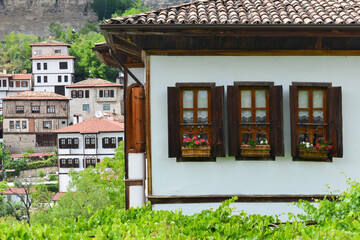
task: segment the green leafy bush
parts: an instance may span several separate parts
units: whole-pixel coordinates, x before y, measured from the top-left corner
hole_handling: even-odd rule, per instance
[[[51,192],[56,193],[59,191],[59,187],[58,184],[52,184],[50,185],[46,185],[47,189],[47,191]]]
[[[56,175],[52,174],[54,175],[49,175],[49,181],[57,181],[58,179],[58,175]]]
[[[42,178],[46,176],[45,172],[43,170],[39,170],[38,172],[38,176]]]

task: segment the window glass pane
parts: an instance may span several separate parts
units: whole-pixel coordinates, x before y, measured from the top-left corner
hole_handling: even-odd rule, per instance
[[[198,92],[198,96],[197,101],[198,99],[198,106],[196,107],[201,108],[207,108],[208,106],[208,95],[206,90],[199,90]]]
[[[244,108],[251,108],[251,91],[249,90],[242,90],[241,93],[241,107]]]
[[[183,122],[186,123],[193,123],[194,121],[194,114],[192,110],[184,110],[183,113]]]
[[[323,123],[323,110],[314,110],[313,113],[313,123]]]
[[[208,111],[206,110],[199,110],[198,113],[198,123],[207,123],[208,121]]]
[[[316,140],[324,140],[324,138],[323,133],[315,133],[313,136],[313,140],[314,146],[316,144]]]
[[[256,107],[259,108],[265,108],[266,106],[266,91],[264,90],[256,90],[255,93],[256,103]]]
[[[300,133],[299,136],[299,143],[305,142],[309,142],[309,137],[307,133]]]
[[[309,106],[309,94],[308,90],[299,90],[298,93],[298,104],[299,108],[308,108]]]
[[[256,110],[256,122],[263,123],[267,122],[266,121],[266,110]]]
[[[252,115],[251,110],[242,110],[241,113],[241,122],[252,122]]]
[[[183,108],[193,108],[193,91],[183,91]]]
[[[260,143],[261,141],[261,140],[265,139],[263,140],[267,140],[267,136],[266,133],[258,132],[260,133],[256,133],[256,141]]]
[[[252,134],[250,133],[242,133],[242,143],[240,144],[247,144],[252,138]]]
[[[313,107],[316,108],[323,108],[323,91],[321,90],[314,90],[313,93]]]
[[[299,113],[299,123],[308,123],[309,121],[309,111],[307,110],[300,110]]]

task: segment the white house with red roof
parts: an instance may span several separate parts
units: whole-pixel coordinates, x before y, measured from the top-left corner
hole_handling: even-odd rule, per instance
[[[95,78],[89,78],[87,79],[68,86],[66,87],[72,99],[70,106],[70,116],[74,117],[81,114],[83,119],[85,119],[89,116],[94,116],[96,112],[102,112],[104,116],[107,115],[116,116],[116,118],[122,120],[123,118],[121,114],[121,108],[123,100],[123,84],[111,82],[103,79]],[[77,118],[74,118],[74,123],[80,122],[75,120]]]
[[[91,118],[93,119],[86,120],[80,123],[65,127],[54,131],[57,135],[59,178],[59,192],[66,192],[71,178],[68,175],[70,169],[72,168],[76,170],[82,170],[90,166],[95,166],[99,161],[105,157],[113,157],[115,153],[115,149],[124,138],[124,123],[103,118]]]
[[[71,45],[56,41],[54,41],[50,36],[46,41],[29,45],[32,47],[32,57],[29,59],[32,60],[32,66],[34,78],[34,91],[49,91],[57,93],[57,94],[66,95],[65,87],[72,84],[73,80],[74,72],[74,61],[75,57],[69,55],[68,49]]]

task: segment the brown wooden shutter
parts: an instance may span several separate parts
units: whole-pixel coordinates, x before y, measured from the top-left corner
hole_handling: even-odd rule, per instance
[[[211,87],[211,151],[213,157],[225,157],[224,126],[224,89],[223,85],[218,87]]]
[[[168,87],[168,97],[167,95],[168,101],[168,145],[169,157],[180,157],[181,155],[180,129],[180,89],[177,87]]]
[[[103,136],[102,141],[102,148],[107,148],[105,145],[105,138]]]
[[[228,137],[229,153],[228,151],[229,156],[240,156],[239,137],[239,121],[238,116],[239,116],[238,87],[232,86],[228,86],[227,89],[227,103],[228,125]]]
[[[272,155],[275,156],[284,156],[284,150],[283,127],[283,95],[282,86],[273,86],[269,88],[269,106],[270,128],[270,140]]]
[[[297,109],[297,87],[295,86],[291,86],[289,87],[290,101],[290,114],[291,142],[291,154],[294,158],[297,154]]]
[[[343,157],[343,151],[342,128],[342,96],[341,87],[329,87],[327,91],[327,107],[328,135],[333,145],[333,148],[331,156],[334,157]]]

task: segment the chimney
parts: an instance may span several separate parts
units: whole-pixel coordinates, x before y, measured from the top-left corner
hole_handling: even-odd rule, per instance
[[[7,74],[7,70],[5,69],[3,69],[3,74]]]
[[[21,73],[26,74],[27,72],[27,70],[23,70],[23,72]]]
[[[80,114],[78,116],[78,123],[81,123],[83,120],[83,116],[84,115]]]
[[[78,116],[77,115],[73,115],[73,123],[74,125],[78,123]]]
[[[12,71],[12,75],[14,75],[14,71]]]

